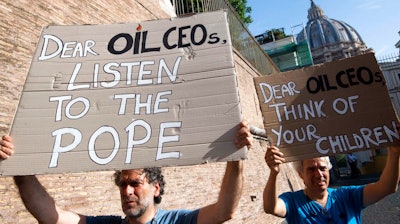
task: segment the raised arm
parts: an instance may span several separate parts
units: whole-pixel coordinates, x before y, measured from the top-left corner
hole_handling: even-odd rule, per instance
[[[56,207],[55,203],[45,189],[40,183],[36,177],[36,176],[31,175],[29,176],[15,176],[14,181],[17,186],[22,200],[25,206],[30,213],[37,219],[40,224],[85,224],[86,222],[85,218],[82,216],[72,212],[62,210]],[[9,135],[4,135],[0,142],[0,159],[7,159],[13,154],[14,150],[14,146],[12,143],[12,139]]]
[[[14,180],[19,190],[20,195],[23,202],[28,211],[37,219],[40,224],[85,224],[86,222],[84,217],[72,212],[66,211],[60,209],[56,206],[54,201],[43,187],[35,176],[31,175],[32,176],[15,176]]]
[[[223,223],[223,222],[233,218],[234,213],[239,203],[242,194],[243,184],[243,161],[230,161],[232,162],[227,162],[226,169],[222,182],[217,202],[214,204],[201,208],[198,217],[198,224],[204,224]],[[249,127],[247,122],[241,122],[239,125],[235,143],[237,148],[241,148],[247,145],[250,149],[252,146],[252,138]]]
[[[280,171],[280,164],[284,163],[283,153],[279,151],[278,147],[273,146],[269,146],[265,155],[265,160],[270,169],[270,174],[266,185],[263,194],[263,205],[265,213],[271,214],[282,217],[285,217],[286,213],[286,207],[283,201],[278,198],[277,189],[277,177]]]
[[[384,168],[378,181],[374,183],[369,184],[365,186],[363,194],[363,203],[364,207],[372,204],[382,199],[386,196],[397,191],[400,177],[399,154],[400,156],[400,145],[388,147],[388,151],[387,160]]]

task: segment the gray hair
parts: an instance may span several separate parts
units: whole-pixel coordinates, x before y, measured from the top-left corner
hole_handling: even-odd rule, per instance
[[[298,161],[294,161],[293,164],[295,169],[299,174],[302,171],[303,167],[303,161],[305,160],[296,160]],[[328,167],[329,171],[332,167],[332,165],[328,156],[324,156],[322,157],[317,157],[325,160],[326,160]]]

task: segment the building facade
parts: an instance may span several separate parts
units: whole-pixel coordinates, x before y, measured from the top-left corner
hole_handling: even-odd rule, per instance
[[[391,55],[387,55],[377,59],[380,67],[384,75],[391,100],[396,111],[398,116],[400,115],[400,39],[395,45],[395,47],[399,49],[399,53]],[[398,33],[399,33],[400,36],[400,30]]]
[[[351,26],[345,22],[330,18],[326,16],[322,8],[316,5],[313,0],[311,0],[311,6],[308,12],[308,21],[304,30],[301,31],[297,36],[297,41],[299,42],[308,41],[312,54],[314,64],[322,63],[340,59],[347,58],[367,53],[372,52],[372,49],[368,48],[357,31]]]

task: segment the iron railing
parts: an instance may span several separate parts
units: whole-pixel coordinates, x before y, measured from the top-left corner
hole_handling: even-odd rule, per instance
[[[387,88],[393,105],[398,115],[399,113],[400,115],[400,52],[395,54],[390,54],[383,56],[377,58],[378,63],[382,71],[385,78]]]
[[[188,14],[206,12],[219,10],[223,9],[228,11],[228,20],[231,38],[233,47],[250,63],[258,70],[260,74],[267,75],[280,70],[277,67],[270,58],[264,51],[250,32],[240,19],[237,13],[230,4],[228,0],[171,0],[176,12],[177,16]]]
[[[382,69],[389,68],[395,66],[397,66],[398,67],[400,63],[400,52],[396,54],[390,54],[382,56],[377,58],[377,61]]]
[[[377,61],[384,75],[386,83],[386,85],[388,89],[390,94],[396,94],[396,95],[400,94],[400,53],[396,53],[398,54],[390,54],[383,56],[377,58]]]

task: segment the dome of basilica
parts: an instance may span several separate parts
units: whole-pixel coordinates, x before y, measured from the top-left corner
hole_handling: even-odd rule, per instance
[[[342,21],[329,18],[324,14],[324,11],[311,0],[311,6],[308,12],[308,21],[304,30],[297,35],[297,42],[301,43],[307,40],[309,44],[313,57],[314,63],[316,64],[343,58],[350,57],[369,52],[372,50],[367,48],[360,35],[353,27]]]

